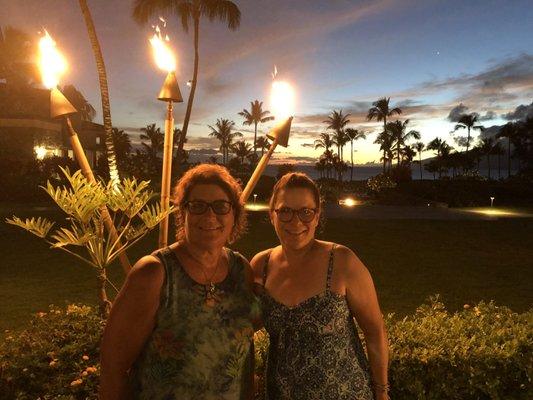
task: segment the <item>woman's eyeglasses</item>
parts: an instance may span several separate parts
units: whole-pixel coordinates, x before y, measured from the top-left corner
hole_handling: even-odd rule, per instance
[[[187,201],[184,205],[187,210],[192,214],[199,215],[203,214],[207,212],[210,207],[216,215],[224,215],[228,214],[231,210],[233,206],[231,202],[223,200],[216,200],[212,202],[207,202],[200,200],[195,200],[191,201]]]
[[[281,222],[291,222],[295,214],[296,214],[302,223],[308,223],[312,221],[317,213],[318,209],[310,208],[301,208],[297,210],[287,207],[282,207],[274,210]]]

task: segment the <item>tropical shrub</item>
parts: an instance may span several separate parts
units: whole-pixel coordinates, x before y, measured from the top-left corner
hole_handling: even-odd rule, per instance
[[[466,305],[461,312],[449,313],[436,297],[417,309],[413,315],[397,320],[392,314],[386,317],[390,346],[390,369],[391,398],[395,400],[425,399],[430,400],[469,399],[529,399],[533,397],[531,378],[533,371],[533,309],[520,315],[507,308],[484,302],[472,306]],[[104,323],[98,312],[91,307],[79,305],[69,305],[65,310],[50,305],[50,311],[34,314],[27,328],[20,332],[4,332],[5,339],[0,344],[0,399],[96,399],[99,371],[98,357],[100,337]],[[264,377],[269,340],[265,330],[255,333],[256,399],[263,399]]]
[[[387,190],[395,188],[396,184],[389,175],[385,174],[379,174],[375,176],[368,179],[367,184],[368,189],[373,193],[377,194]]]

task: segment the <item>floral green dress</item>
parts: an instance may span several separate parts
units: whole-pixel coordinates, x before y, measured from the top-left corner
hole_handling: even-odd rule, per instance
[[[165,279],[161,292],[160,303],[156,318],[156,325],[131,371],[133,394],[136,399],[164,400],[211,399],[235,400],[248,398],[253,389],[253,331],[252,320],[259,311],[258,303],[249,289],[245,279],[244,266],[246,262],[240,254],[227,249],[230,261],[228,276],[217,285],[213,296],[206,287],[197,283],[185,272],[173,250],[167,248],[157,253],[165,268]]]

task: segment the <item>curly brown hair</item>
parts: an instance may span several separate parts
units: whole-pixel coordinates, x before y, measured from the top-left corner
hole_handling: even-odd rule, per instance
[[[174,187],[172,201],[176,208],[175,212],[176,236],[177,241],[183,240],[184,236],[184,221],[185,205],[193,187],[199,184],[213,184],[219,186],[227,195],[232,205],[234,213],[234,224],[228,242],[231,243],[235,242],[241,235],[245,231],[247,222],[244,204],[240,199],[242,191],[241,185],[229,172],[225,167],[213,164],[201,164],[187,171]]]

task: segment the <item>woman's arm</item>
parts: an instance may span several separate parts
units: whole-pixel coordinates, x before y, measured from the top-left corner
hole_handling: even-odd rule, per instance
[[[164,269],[160,262],[153,256],[146,256],[137,262],[128,275],[123,287],[114,302],[105,328],[101,346],[101,375],[99,395],[99,400],[118,400],[131,398],[128,385],[128,371],[138,356],[154,327],[156,314],[158,309],[160,292],[164,279]]]
[[[345,285],[348,304],[358,324],[362,329],[366,342],[371,374],[372,382],[376,400],[387,399],[388,379],[388,340],[381,311],[379,305],[375,288],[369,271],[354,253],[344,246],[339,246],[336,255],[338,265],[343,273],[343,280]]]

